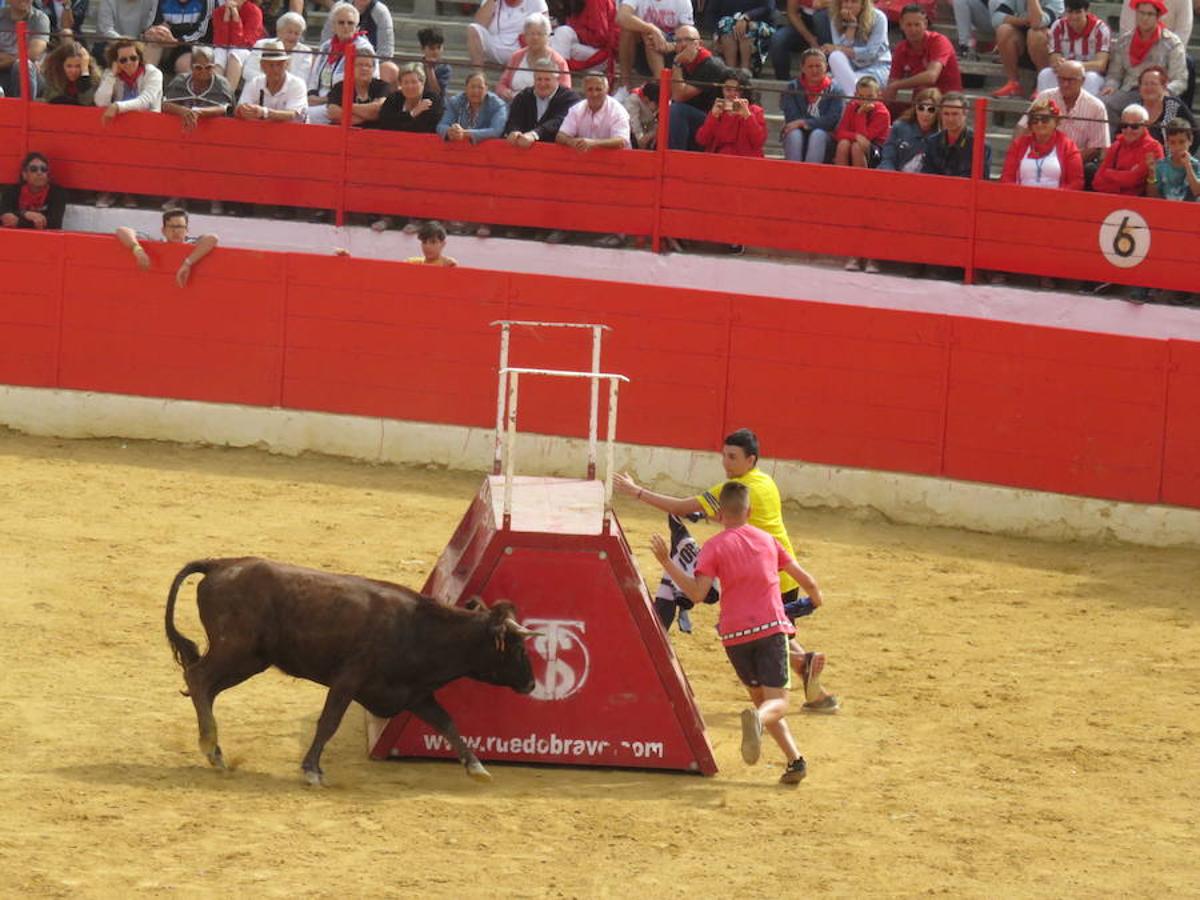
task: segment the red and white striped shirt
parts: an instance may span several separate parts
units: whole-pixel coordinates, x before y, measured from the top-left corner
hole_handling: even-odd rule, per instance
[[[1089,13],[1088,18],[1088,25],[1082,35],[1072,34],[1065,16],[1057,19],[1050,29],[1050,52],[1062,55],[1065,59],[1086,62],[1092,60],[1100,53],[1111,51],[1111,30],[1104,21]]]

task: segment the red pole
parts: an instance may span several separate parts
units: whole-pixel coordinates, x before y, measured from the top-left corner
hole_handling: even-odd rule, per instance
[[[657,168],[655,183],[653,221],[651,248],[654,253],[660,252],[661,242],[661,225],[666,153],[668,149],[671,81],[671,72],[665,67],[660,74],[656,147]]]
[[[974,120],[974,135],[972,159],[971,183],[969,199],[969,210],[966,264],[964,268],[964,284],[971,284],[975,283],[975,268],[978,197],[979,182],[983,179],[984,154],[986,143],[987,115],[988,100],[981,96],[975,101]]]
[[[29,73],[28,36],[28,25],[26,21],[18,21],[16,25],[18,52],[19,79],[21,98],[23,102],[22,111],[21,142],[23,155],[29,152],[30,109],[32,101]]]
[[[343,76],[341,106],[342,167],[336,193],[335,225],[342,228],[345,218],[345,205],[346,181],[349,174],[349,150],[350,128],[352,117],[352,108],[355,95],[354,87],[356,48],[352,41],[344,50],[343,63]]]

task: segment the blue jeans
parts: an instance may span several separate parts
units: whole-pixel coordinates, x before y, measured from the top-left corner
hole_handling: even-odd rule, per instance
[[[786,81],[791,79],[791,53],[804,47],[805,43],[797,30],[789,23],[782,26],[773,34],[768,51],[768,57],[774,69],[776,79]],[[806,25],[821,45],[832,43],[832,34],[827,10],[818,10],[814,14],[800,13]]]
[[[676,150],[699,150],[695,142],[695,135],[703,124],[708,115],[695,107],[683,102],[672,102],[670,106],[669,123],[669,149]]]
[[[783,142],[784,158],[790,161],[824,164],[827,158],[830,137],[829,133],[821,129],[810,130],[796,129],[786,135]]]

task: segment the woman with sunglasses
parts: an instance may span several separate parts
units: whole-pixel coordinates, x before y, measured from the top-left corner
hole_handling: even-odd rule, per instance
[[[64,189],[50,183],[48,160],[42,153],[32,152],[25,157],[21,166],[21,179],[17,184],[5,189],[0,194],[0,226],[7,228],[46,230],[61,230],[66,202],[66,193]]]
[[[66,37],[47,58],[44,68],[44,78],[46,86],[43,99],[52,104],[66,105],[93,106],[95,92],[101,79],[92,59],[84,45]]]
[[[1121,112],[1120,137],[1109,147],[1093,179],[1093,190],[1098,192],[1138,196],[1145,196],[1147,179],[1153,176],[1157,162],[1165,156],[1162,145],[1149,134],[1148,126],[1149,116],[1145,108],[1137,104],[1130,104]]]
[[[919,90],[915,93],[914,102],[894,123],[887,141],[883,147],[879,169],[893,171],[922,172],[926,143],[938,130],[938,111],[942,96],[938,88],[930,86]]]
[[[1062,112],[1053,100],[1039,99],[1030,105],[1027,116],[1029,132],[1013,141],[1006,156],[1000,181],[1040,188],[1082,190],[1084,185],[1084,174],[1081,153],[1073,141],[1057,128]]]
[[[163,92],[163,79],[160,69],[146,61],[142,43],[124,37],[109,44],[106,53],[109,68],[105,71],[95,95],[95,106],[105,108],[101,119],[106,125],[119,115],[131,112],[144,111],[161,112]],[[102,193],[97,196],[96,207],[109,208],[114,202],[114,194]],[[130,195],[125,195],[124,202],[127,207],[136,206],[136,199]]]

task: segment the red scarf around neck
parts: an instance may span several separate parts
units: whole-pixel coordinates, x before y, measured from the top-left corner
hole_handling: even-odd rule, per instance
[[[832,83],[831,77],[826,75],[816,88],[811,87],[808,82],[802,79],[800,83],[805,95],[808,105],[812,104],[823,94],[828,90]]]
[[[35,191],[26,183],[21,186],[18,202],[18,208],[20,212],[31,211],[40,212],[46,208],[49,190],[49,183],[39,191]]]
[[[1068,20],[1066,26],[1069,37],[1073,42],[1086,39],[1099,23],[1098,17],[1088,12],[1084,28],[1081,32],[1077,32],[1072,29]]]
[[[1031,141],[1028,150],[1028,155],[1032,158],[1040,158],[1045,157],[1056,151],[1058,141],[1057,140],[1058,131],[1056,130],[1045,144],[1040,144],[1034,136],[1030,134]]]
[[[1131,64],[1136,67],[1140,65],[1153,45],[1158,42],[1161,37],[1164,27],[1161,21],[1156,24],[1155,30],[1149,39],[1143,39],[1138,29],[1134,28],[1129,48],[1129,56]]]
[[[680,65],[686,75],[690,75],[706,60],[712,56],[711,52],[706,48],[701,47],[690,64],[686,63]]]
[[[345,40],[340,39],[336,34],[332,37],[329,52],[329,67],[334,68],[341,60],[347,46],[355,43],[358,37],[367,35],[364,30],[357,30],[349,39]]]
[[[118,78],[124,83],[127,89],[135,94],[139,92],[137,82],[145,72],[145,65],[142,63],[133,75],[127,75],[123,69],[118,69],[117,74]]]

